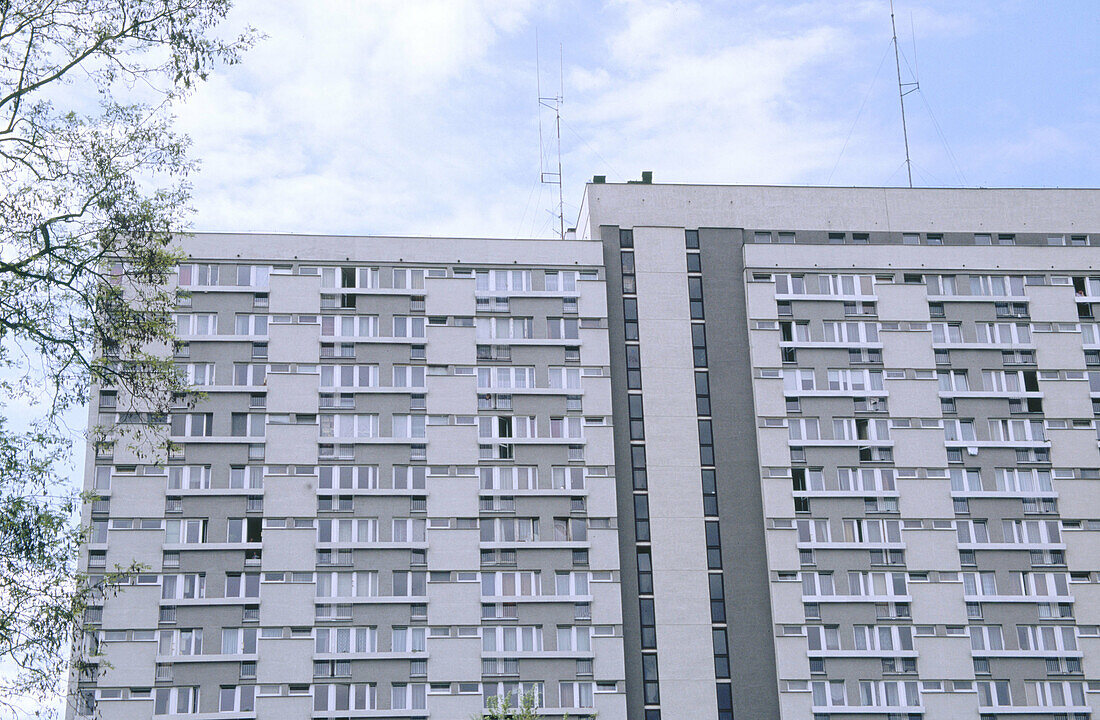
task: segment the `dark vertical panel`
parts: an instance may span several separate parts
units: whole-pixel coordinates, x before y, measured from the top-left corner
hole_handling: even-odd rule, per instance
[[[714,440],[718,466],[718,493],[733,697],[734,716],[740,718],[779,718],[779,703],[763,512],[744,285],[743,232],[739,230],[700,229],[700,237],[706,317]]]
[[[612,403],[614,423],[614,442],[616,458],[615,475],[616,479],[625,666],[625,676],[627,688],[627,717],[632,718],[643,718],[644,706],[641,655],[639,593],[634,527],[635,523],[631,462],[630,429],[626,376],[624,324],[622,294],[622,276],[618,227],[601,226],[598,231],[603,247],[608,303],[609,342],[612,376]]]

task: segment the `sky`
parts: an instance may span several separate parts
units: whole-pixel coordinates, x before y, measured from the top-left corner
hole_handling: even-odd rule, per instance
[[[540,170],[556,171],[557,153],[552,109],[540,113],[537,95],[561,95],[561,148],[565,225],[574,225],[585,184],[594,174],[623,182],[651,169],[657,182],[879,185],[907,184],[888,0],[728,2],[641,0],[531,2],[523,0],[312,0],[307,3],[238,0],[224,30],[251,24],[267,35],[237,66],[222,68],[177,110],[180,129],[191,134],[202,169],[194,178],[194,230],[545,237],[556,233],[557,186],[540,183]],[[1100,119],[1100,16],[1094,0],[954,2],[895,0],[903,82],[920,82],[905,100],[915,186],[1098,186]]]

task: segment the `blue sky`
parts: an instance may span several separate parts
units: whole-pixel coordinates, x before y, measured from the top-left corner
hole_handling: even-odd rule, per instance
[[[416,2],[318,0],[294,3],[239,1],[229,26],[249,22],[269,35],[238,66],[224,69],[179,110],[182,128],[192,133],[204,170],[194,178],[197,230],[546,236],[553,231],[554,188],[540,185],[534,34],[539,33],[544,84],[556,85],[558,44],[564,48],[563,156],[567,223],[575,217],[585,180],[598,173],[622,181],[652,169],[658,182],[873,185],[906,183],[888,1],[707,2],[644,0],[535,2],[443,0]],[[906,98],[916,185],[1023,186],[1096,186],[1100,122],[1100,12],[1090,0],[965,2],[896,1],[905,80],[919,73],[920,91]]]

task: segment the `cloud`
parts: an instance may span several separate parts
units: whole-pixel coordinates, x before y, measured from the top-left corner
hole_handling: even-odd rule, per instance
[[[240,3],[232,20],[251,23],[269,35],[247,57],[243,65],[225,70],[179,109],[181,127],[192,135],[203,169],[194,179],[198,226],[204,229],[339,232],[398,232],[410,230],[409,217],[422,221],[470,199],[455,197],[454,188],[468,186],[472,174],[488,175],[485,163],[505,152],[484,113],[494,93],[509,81],[489,57],[497,42],[524,27],[528,3],[438,1],[417,3],[314,2],[306,6],[272,8],[260,2]]]
[[[223,70],[180,110],[182,128],[192,133],[203,170],[195,179],[196,227],[207,230],[546,236],[553,227],[558,188],[540,183],[538,110],[535,100],[534,36],[537,28],[543,53],[543,90],[557,81],[556,44],[564,43],[565,85],[562,132],[566,224],[571,224],[584,182],[596,173],[624,181],[652,168],[658,181],[877,184],[898,181],[903,154],[889,40],[889,6],[879,0],[720,3],[689,0],[614,0],[596,5],[578,0],[551,4],[502,0],[423,0],[419,2],[327,0],[285,6],[245,0],[232,13],[233,24],[253,23],[269,35],[240,65]],[[912,14],[923,61],[947,83],[956,77],[951,58],[1021,21],[1018,7],[1005,18],[990,4],[909,3],[896,1],[903,52]],[[1028,128],[1062,123],[1016,123],[1020,98],[1006,95],[995,134],[974,117],[965,88],[935,87],[937,114],[973,181],[993,182],[973,168],[1003,142],[1019,157],[1041,163],[1044,149],[1069,148],[1054,135],[1027,137]],[[914,95],[911,142],[920,172],[930,179],[956,177],[921,104]],[[556,167],[552,112],[543,110],[543,158]],[[1072,138],[1086,136],[1091,123],[1063,129]]]

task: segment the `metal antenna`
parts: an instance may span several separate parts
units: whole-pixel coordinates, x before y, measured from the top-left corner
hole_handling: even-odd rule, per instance
[[[909,187],[913,187],[911,164],[907,133],[904,97],[919,88],[919,82],[902,83],[900,69],[900,56],[897,37],[893,4],[893,0],[890,1],[891,21],[896,64],[903,131],[903,136],[905,148],[905,162],[907,170]]]
[[[564,206],[562,180],[561,141],[561,126],[560,107],[563,102],[564,91],[562,47],[559,43],[559,93],[554,96],[543,96],[541,92],[541,78],[540,73],[538,36],[536,28],[536,68],[539,111],[540,163],[540,182],[557,186],[559,198],[555,215],[559,221],[559,235],[560,239],[565,239]],[[554,110],[557,148],[557,172],[546,172],[544,165],[545,154],[542,129],[542,111],[543,107]]]

